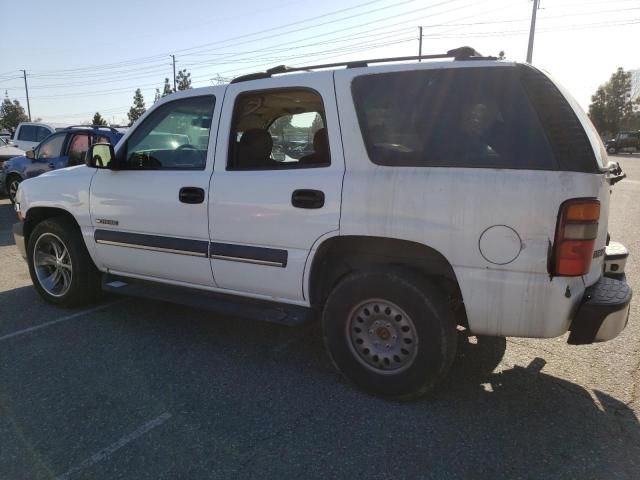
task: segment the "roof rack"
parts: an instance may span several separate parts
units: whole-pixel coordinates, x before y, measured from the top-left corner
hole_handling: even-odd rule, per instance
[[[81,128],[98,129],[102,128],[104,129],[108,129],[113,133],[120,133],[114,127],[103,125],[71,125],[65,128]]]
[[[269,78],[274,75],[279,74],[339,67],[354,68],[360,68],[369,66],[369,64],[394,62],[403,61],[414,61],[451,58],[458,61],[467,60],[497,60],[497,57],[489,56],[483,56],[471,47],[466,46],[450,50],[443,54],[381,58],[362,60],[347,62],[341,62],[300,67],[288,67],[284,65],[280,65],[267,70],[264,72],[258,72],[244,75],[234,78],[230,84],[253,80]]]

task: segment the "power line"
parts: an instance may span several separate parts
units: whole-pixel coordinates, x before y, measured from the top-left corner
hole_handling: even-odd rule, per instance
[[[536,30],[539,32],[556,32],[577,30],[593,28],[606,28],[620,26],[640,24],[640,18],[635,19],[615,21],[616,22],[609,22],[586,24],[571,25],[563,27],[551,27]],[[425,33],[425,37],[432,38],[446,39],[461,38],[471,38],[491,36],[506,36],[519,35],[528,33],[528,30],[511,30],[507,31],[496,31],[486,32],[468,33],[464,35],[436,34],[430,35]]]
[[[334,55],[337,53],[345,53],[353,51],[353,48],[358,48],[358,50],[367,49],[379,46],[384,46],[394,44],[396,42],[387,42],[376,44],[372,44],[368,42],[362,42],[346,47],[340,47],[335,49],[331,49],[312,54],[305,53],[294,56],[289,55],[285,57],[281,57],[281,59],[286,59],[308,57],[310,58],[327,53]],[[78,97],[95,96],[126,91],[136,88],[136,84],[132,86],[121,87],[97,91],[91,91],[68,94],[59,94],[39,96],[36,98],[41,99],[53,98],[72,97]],[[138,85],[137,88],[142,88],[153,87],[157,85],[156,82],[144,85]],[[405,42],[408,38],[404,38],[400,40]]]
[[[294,25],[308,22],[319,18],[323,18],[350,10],[352,10],[385,0],[370,0],[354,6],[338,10],[276,27],[235,37],[228,39],[204,44],[184,49],[174,50],[174,54],[198,49],[216,44],[223,43],[237,39],[273,31]],[[166,54],[158,54],[150,56],[129,59],[124,61],[84,67],[80,67],[65,69],[49,70],[38,72],[41,75],[64,72],[76,72],[89,70],[117,68],[127,65],[153,61],[163,58]],[[399,4],[409,3],[415,0],[404,0]],[[390,8],[398,4],[394,4],[385,8]]]

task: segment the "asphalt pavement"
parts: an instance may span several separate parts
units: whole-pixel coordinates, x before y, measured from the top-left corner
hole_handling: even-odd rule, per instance
[[[8,200],[0,200],[0,479],[120,479],[347,478],[547,479],[551,478],[640,479],[640,156],[617,156],[629,178],[615,186],[609,227],[612,238],[625,244],[632,253],[626,268],[628,280],[636,292],[628,327],[615,341],[580,347],[566,345],[566,336],[549,340],[472,338],[462,348],[450,377],[434,396],[411,403],[388,402],[362,393],[338,377],[324,352],[317,324],[293,328],[235,318],[226,318],[171,304],[111,296],[95,307],[73,310],[59,309],[44,303],[32,288],[27,269],[9,234],[15,217]]]

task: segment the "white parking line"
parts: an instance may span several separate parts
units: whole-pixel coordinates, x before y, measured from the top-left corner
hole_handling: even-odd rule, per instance
[[[159,416],[130,433],[126,435],[111,445],[101,450],[85,460],[78,465],[73,467],[63,474],[57,477],[56,480],[67,480],[73,475],[96,464],[101,461],[106,459],[115,452],[143,435],[152,429],[164,423],[171,418],[171,413],[165,412]]]
[[[31,327],[14,332],[0,337],[0,341],[8,340],[17,336],[35,331],[69,320],[99,311],[123,302],[125,300],[120,300],[106,304],[90,309],[78,312],[64,317]]]

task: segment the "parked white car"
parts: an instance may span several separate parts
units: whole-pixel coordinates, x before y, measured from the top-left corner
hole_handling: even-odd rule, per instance
[[[624,177],[618,166],[609,163],[604,147],[588,118],[573,99],[549,77],[532,66],[481,57],[468,48],[447,53],[455,60],[371,66],[362,61],[342,69],[298,73],[282,68],[238,78],[227,85],[178,92],[155,103],[114,148],[107,144],[94,144],[87,154],[87,165],[51,172],[20,184],[16,209],[22,221],[14,226],[15,241],[27,261],[35,288],[48,302],[69,307],[98,297],[102,289],[224,310],[225,304],[261,319],[293,324],[320,314],[326,347],[334,364],[349,379],[367,391],[392,398],[410,398],[429,392],[447,373],[455,356],[458,326],[475,335],[552,338],[571,330],[568,343],[581,344],[612,339],[625,328],[632,293],[623,276],[627,250],[619,244],[614,254],[607,255],[609,201],[611,186]],[[282,129],[313,137],[313,152],[282,161],[272,158],[273,138],[283,138]]]
[[[0,137],[0,167],[7,160],[14,157],[24,155],[24,150],[18,148],[13,145],[9,144],[8,140],[3,139],[5,138]]]
[[[12,140],[13,144],[17,147],[23,150],[30,150],[34,148],[43,140],[56,131],[64,128],[68,125],[58,124],[42,123],[26,122],[22,122],[17,127]]]

